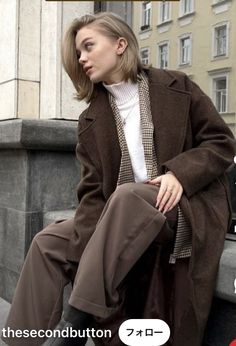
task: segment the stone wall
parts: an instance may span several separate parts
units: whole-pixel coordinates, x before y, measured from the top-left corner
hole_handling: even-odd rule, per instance
[[[0,121],[0,283],[0,297],[10,301],[27,251],[33,236],[49,222],[58,215],[63,214],[71,215],[77,206],[76,188],[80,177],[79,163],[75,156],[75,147],[77,139],[77,122],[73,121],[47,120],[49,121],[25,120]]]

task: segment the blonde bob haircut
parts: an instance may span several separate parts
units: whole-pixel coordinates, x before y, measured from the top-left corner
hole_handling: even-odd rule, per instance
[[[118,16],[112,13],[104,12],[92,15],[88,14],[74,20],[65,34],[62,45],[62,63],[74,86],[77,92],[76,99],[90,101],[93,95],[95,89],[93,84],[85,73],[81,65],[78,60],[75,43],[75,38],[78,31],[82,28],[90,24],[95,25],[98,30],[107,37],[115,39],[122,37],[127,40],[128,45],[121,57],[119,69],[123,71],[124,80],[126,81],[130,79],[132,82],[136,82],[138,73],[144,68],[139,57],[139,48],[137,40],[131,28]]]

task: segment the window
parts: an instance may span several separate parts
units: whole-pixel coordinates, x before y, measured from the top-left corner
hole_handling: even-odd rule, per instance
[[[185,36],[180,39],[180,65],[189,64],[191,63],[191,37],[189,36]]]
[[[144,64],[148,65],[149,63],[149,57],[150,49],[148,48],[143,48],[143,50],[142,48],[140,52],[141,58],[141,62]]]
[[[158,44],[158,64],[159,68],[163,68],[164,69],[168,67],[169,48],[168,43]]]
[[[144,30],[150,27],[151,23],[151,2],[149,1],[147,2],[143,2],[142,5],[142,21],[141,30]]]
[[[217,112],[223,113],[227,112],[227,77],[225,76],[221,76],[223,77],[217,77],[213,79],[213,98],[216,108],[219,111]]]
[[[107,10],[106,2],[102,1],[94,1],[94,13],[97,13],[102,12]]]
[[[221,25],[214,28],[214,57],[222,56],[226,56],[227,54],[227,32],[228,32],[226,23],[225,25]]]
[[[193,0],[180,0],[180,16],[182,16],[193,12]]]
[[[164,2],[162,1],[159,5],[159,22],[162,23],[170,20],[170,5],[169,1],[164,1]]]

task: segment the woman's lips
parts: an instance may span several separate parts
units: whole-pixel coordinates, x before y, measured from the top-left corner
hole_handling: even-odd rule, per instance
[[[85,69],[85,73],[88,74],[89,74],[90,70],[91,72],[92,67],[89,67]]]

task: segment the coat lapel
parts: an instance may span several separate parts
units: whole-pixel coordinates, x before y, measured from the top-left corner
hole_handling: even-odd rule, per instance
[[[99,86],[97,92],[95,99],[92,101],[90,106],[85,117],[92,124],[87,126],[91,131],[87,132],[87,143],[89,147],[92,140],[94,149],[93,156],[97,153],[101,161],[102,170],[104,173],[104,178],[105,180],[103,186],[109,190],[103,192],[108,196],[115,190],[116,186],[118,177],[121,158],[121,154],[115,120],[108,98],[107,93],[103,88]]]
[[[174,82],[175,79],[170,77],[167,84],[162,83],[158,81],[158,74],[154,79],[151,70],[149,78],[149,84],[150,102],[154,128],[154,138],[156,149],[157,157],[159,165],[176,156],[183,151],[184,141],[186,137],[186,132],[190,102],[190,97],[189,93],[176,90],[171,86]]]

